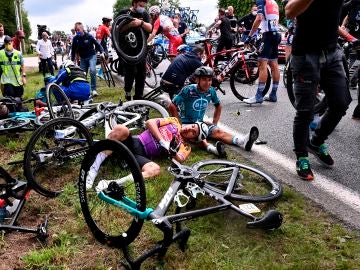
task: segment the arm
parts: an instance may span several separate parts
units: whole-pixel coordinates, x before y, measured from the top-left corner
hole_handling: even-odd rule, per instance
[[[153,118],[155,119],[150,119],[145,122],[146,127],[157,141],[159,141],[163,139],[163,138],[159,130],[159,121],[163,119],[160,118]]]
[[[60,70],[56,77],[55,83],[58,84],[62,83],[68,76],[68,74],[65,68],[64,68]]]
[[[36,52],[37,52],[39,56],[41,56],[40,47],[40,40],[39,40],[36,45]]]
[[[314,0],[289,0],[285,7],[285,14],[288,19],[292,19],[302,14],[310,5]]]
[[[349,34],[346,30],[339,26],[338,30],[338,34],[347,41],[352,42],[356,40],[356,38]]]
[[[90,38],[92,43],[95,45],[95,49],[98,51],[100,51],[100,53],[104,53],[104,49],[103,48],[100,44],[100,43],[95,40],[95,38],[90,35],[89,36]]]
[[[222,107],[220,103],[217,105],[215,105],[215,108],[213,118],[213,124],[217,124],[220,118]]]
[[[179,111],[178,113],[177,106],[173,103],[171,103],[168,108],[169,112],[172,117],[175,117],[180,120]]]
[[[71,48],[71,60],[74,61],[75,61],[75,56],[77,48],[76,47],[75,43],[76,43],[78,42],[76,38],[74,37],[72,41]]]
[[[21,54],[21,61],[20,59],[21,63],[21,67],[20,68],[21,72],[21,76],[23,84],[25,85],[27,81],[26,80],[26,74],[24,62],[23,56]]]
[[[258,13],[256,16],[255,20],[250,31],[249,36],[250,37],[256,32],[259,27],[261,22],[263,18],[263,15]]]
[[[345,29],[347,25],[349,20],[348,19],[348,15],[346,15],[341,25],[341,29],[342,27],[345,31]]]
[[[155,37],[158,30],[160,26],[160,21],[158,18],[155,22],[153,27],[152,30],[151,34],[149,36],[147,41],[148,43],[153,40],[154,36]]]

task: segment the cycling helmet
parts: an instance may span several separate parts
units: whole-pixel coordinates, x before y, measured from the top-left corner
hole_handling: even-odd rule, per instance
[[[160,7],[155,5],[156,6],[151,6],[149,9],[149,14],[152,15],[156,14],[160,14]]]
[[[61,68],[67,68],[68,66],[75,65],[73,61],[69,60],[66,60],[62,63]]]
[[[108,17],[103,17],[102,20],[103,24],[104,23],[112,21],[112,18]]]
[[[183,45],[178,46],[177,51],[178,54],[191,51],[191,47],[185,44],[181,44]]]
[[[213,77],[213,75],[214,73],[212,68],[206,66],[202,66],[198,68],[197,68],[194,73],[195,76],[198,77]]]
[[[201,141],[206,139],[208,137],[209,129],[207,124],[203,122],[202,122],[199,121],[195,123],[197,124],[199,129],[199,133],[197,139],[197,141]]]
[[[44,82],[45,86],[50,83],[54,82],[56,78],[56,77],[52,75],[49,75],[44,77]]]

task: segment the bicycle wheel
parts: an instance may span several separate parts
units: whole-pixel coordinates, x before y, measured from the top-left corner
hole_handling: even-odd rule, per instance
[[[100,198],[104,193],[113,200],[130,205],[140,211],[145,211],[146,207],[146,195],[144,181],[139,167],[133,155],[126,146],[119,142],[111,140],[103,140],[94,144],[89,150],[82,163],[79,181],[79,193],[81,208],[86,222],[94,236],[99,242],[112,246],[121,247],[129,245],[138,235],[142,227],[144,219],[138,217],[130,214],[126,209],[114,204],[116,202],[110,203]],[[112,151],[101,164],[94,178],[90,178],[93,174],[90,172],[98,154],[104,151]],[[116,180],[125,179],[122,177],[133,178],[119,184],[115,184]],[[98,187],[102,187],[100,191]]]
[[[169,117],[169,114],[164,107],[154,102],[145,100],[137,100],[133,101],[126,102],[112,113],[109,117],[109,125],[112,130],[116,124],[125,124],[129,129],[134,130],[141,130],[141,131],[145,130],[145,123],[148,119],[155,118],[164,118]],[[131,120],[136,118],[136,122]],[[131,113],[128,115],[125,113]]]
[[[246,59],[246,65],[247,69],[245,70],[242,63],[239,63],[230,76],[230,86],[233,93],[238,99],[242,101],[245,99],[255,96],[257,89],[257,84],[256,82],[259,76],[258,64],[256,59]],[[264,97],[268,91],[270,87],[271,81],[271,74],[270,69],[271,68],[267,67],[267,79],[265,87],[262,94]]]
[[[263,202],[275,200],[277,198],[282,194],[282,189],[279,183],[269,175],[255,168],[242,164],[225,160],[206,160],[195,163],[192,167],[200,173],[200,176],[205,182],[206,187],[220,194],[224,195],[229,183],[230,177],[234,171],[234,169],[239,169],[234,187],[229,196],[229,199],[242,201],[255,202]]]
[[[112,33],[111,37],[113,46],[120,57],[125,61],[130,64],[136,64],[140,62],[144,57],[146,53],[147,43],[147,39],[145,35],[144,31],[141,27],[129,28],[127,25],[134,19],[128,15],[120,15],[114,19],[114,22],[112,26]]]
[[[0,120],[0,133],[2,132],[13,131],[21,128],[24,127],[30,123],[30,119],[24,118],[15,118],[17,119],[11,118],[6,118],[8,119],[4,119]]]
[[[166,53],[164,47],[160,44],[156,44],[155,42],[150,48],[148,53],[152,67],[155,68],[166,58]]]
[[[58,85],[54,83],[50,83],[46,88],[46,92],[47,104],[48,108],[51,118],[65,117],[74,118],[74,114],[73,113],[71,104],[68,98],[64,92]]]
[[[117,59],[110,62],[110,67],[111,71],[118,74],[119,73],[118,68],[119,63],[119,59]]]
[[[92,143],[92,138],[89,132],[80,122],[70,118],[56,118],[46,123],[34,132],[25,150],[24,159],[24,173],[29,185],[42,195],[49,197],[54,197],[60,194],[64,188],[69,183],[75,183],[74,171],[80,167],[80,161]]]
[[[325,94],[319,89],[320,90],[316,97],[316,103],[314,107],[314,112],[315,114],[319,114],[320,116],[324,114],[327,108],[327,103]],[[287,69],[287,73],[286,77],[287,83],[286,82],[287,88],[288,98],[295,109],[295,96],[293,88],[293,78],[291,69],[290,64]]]
[[[148,62],[146,62],[146,71],[145,84],[149,87],[154,89],[157,85],[157,77],[154,69],[150,63]]]

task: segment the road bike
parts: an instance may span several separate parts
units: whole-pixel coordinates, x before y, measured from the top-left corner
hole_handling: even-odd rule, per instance
[[[258,63],[258,55],[256,47],[253,43],[248,46],[244,46],[243,44],[236,45],[235,48],[228,50],[224,50],[217,53],[211,53],[212,49],[212,39],[207,38],[196,42],[198,44],[204,44],[205,50],[205,54],[204,65],[207,65],[213,68],[218,82],[217,89],[221,91],[225,95],[225,90],[221,89],[220,84],[230,75],[230,86],[233,93],[238,99],[242,101],[255,95],[257,88],[256,82],[259,76]],[[216,56],[223,56],[227,54],[230,58],[220,66],[214,67],[214,60]],[[267,66],[267,79],[263,93],[264,97],[270,88],[271,80],[271,75],[270,68]],[[243,84],[247,85],[245,88]]]
[[[270,230],[280,227],[282,223],[282,214],[275,210],[269,210],[261,216],[253,214],[261,210],[252,203],[258,202],[262,205],[266,202],[275,200],[281,195],[282,191],[281,185],[273,178],[267,174],[253,167],[232,161],[222,160],[208,160],[200,161],[190,166],[182,165],[173,159],[168,171],[173,175],[174,179],[154,210],[153,208],[147,208],[147,195],[141,171],[133,155],[128,148],[119,142],[111,140],[103,140],[96,143],[90,148],[82,162],[79,177],[79,195],[81,207],[85,221],[96,239],[103,244],[123,250],[126,259],[131,269],[139,269],[143,261],[156,254],[164,257],[170,244],[178,240],[180,245],[184,249],[190,234],[190,230],[181,228],[181,222],[225,210],[232,210],[236,213],[250,220],[247,224],[247,228],[259,228]],[[128,247],[138,236],[145,220],[148,220],[163,233],[164,238],[136,259],[132,258]],[[101,165],[91,188],[85,186],[89,171],[99,153],[104,152],[110,153]],[[171,207],[175,207],[175,214],[166,214]],[[214,201],[217,205],[209,205],[210,201]],[[247,202],[239,205],[235,201]],[[152,202],[156,204],[155,198],[151,198]]]
[[[88,148],[92,145],[94,140],[102,139],[116,124],[122,124],[126,126],[134,133],[143,131],[145,128],[145,121],[151,118],[164,117],[170,116],[165,109],[158,104],[148,101],[139,100],[126,102],[122,104],[102,103],[96,107],[86,111],[78,120],[67,118],[57,118],[48,122],[35,131],[31,137],[26,147],[24,155],[23,164],[24,173],[29,185],[39,193],[48,197],[55,197],[59,195],[67,184],[75,182],[72,178],[73,172],[79,165]]]
[[[14,179],[5,169],[0,166],[0,198],[1,210],[5,210],[5,211],[5,215],[2,215],[0,221],[0,231],[8,232],[13,231],[27,233],[31,233],[36,235],[40,241],[44,242],[48,236],[47,230],[48,222],[47,217],[43,223],[39,224],[37,228],[31,228],[22,226],[18,224],[18,219],[26,201],[30,198],[31,189],[26,181]],[[11,216],[6,211],[7,206],[15,208]],[[17,201],[15,200],[19,200],[17,206],[13,205]]]

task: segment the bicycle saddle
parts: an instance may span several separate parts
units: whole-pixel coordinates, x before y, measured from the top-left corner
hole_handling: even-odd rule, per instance
[[[281,213],[275,210],[269,210],[264,216],[257,218],[253,221],[247,223],[247,228],[261,228],[267,230],[272,230],[280,227],[282,223],[283,219],[283,217]]]

